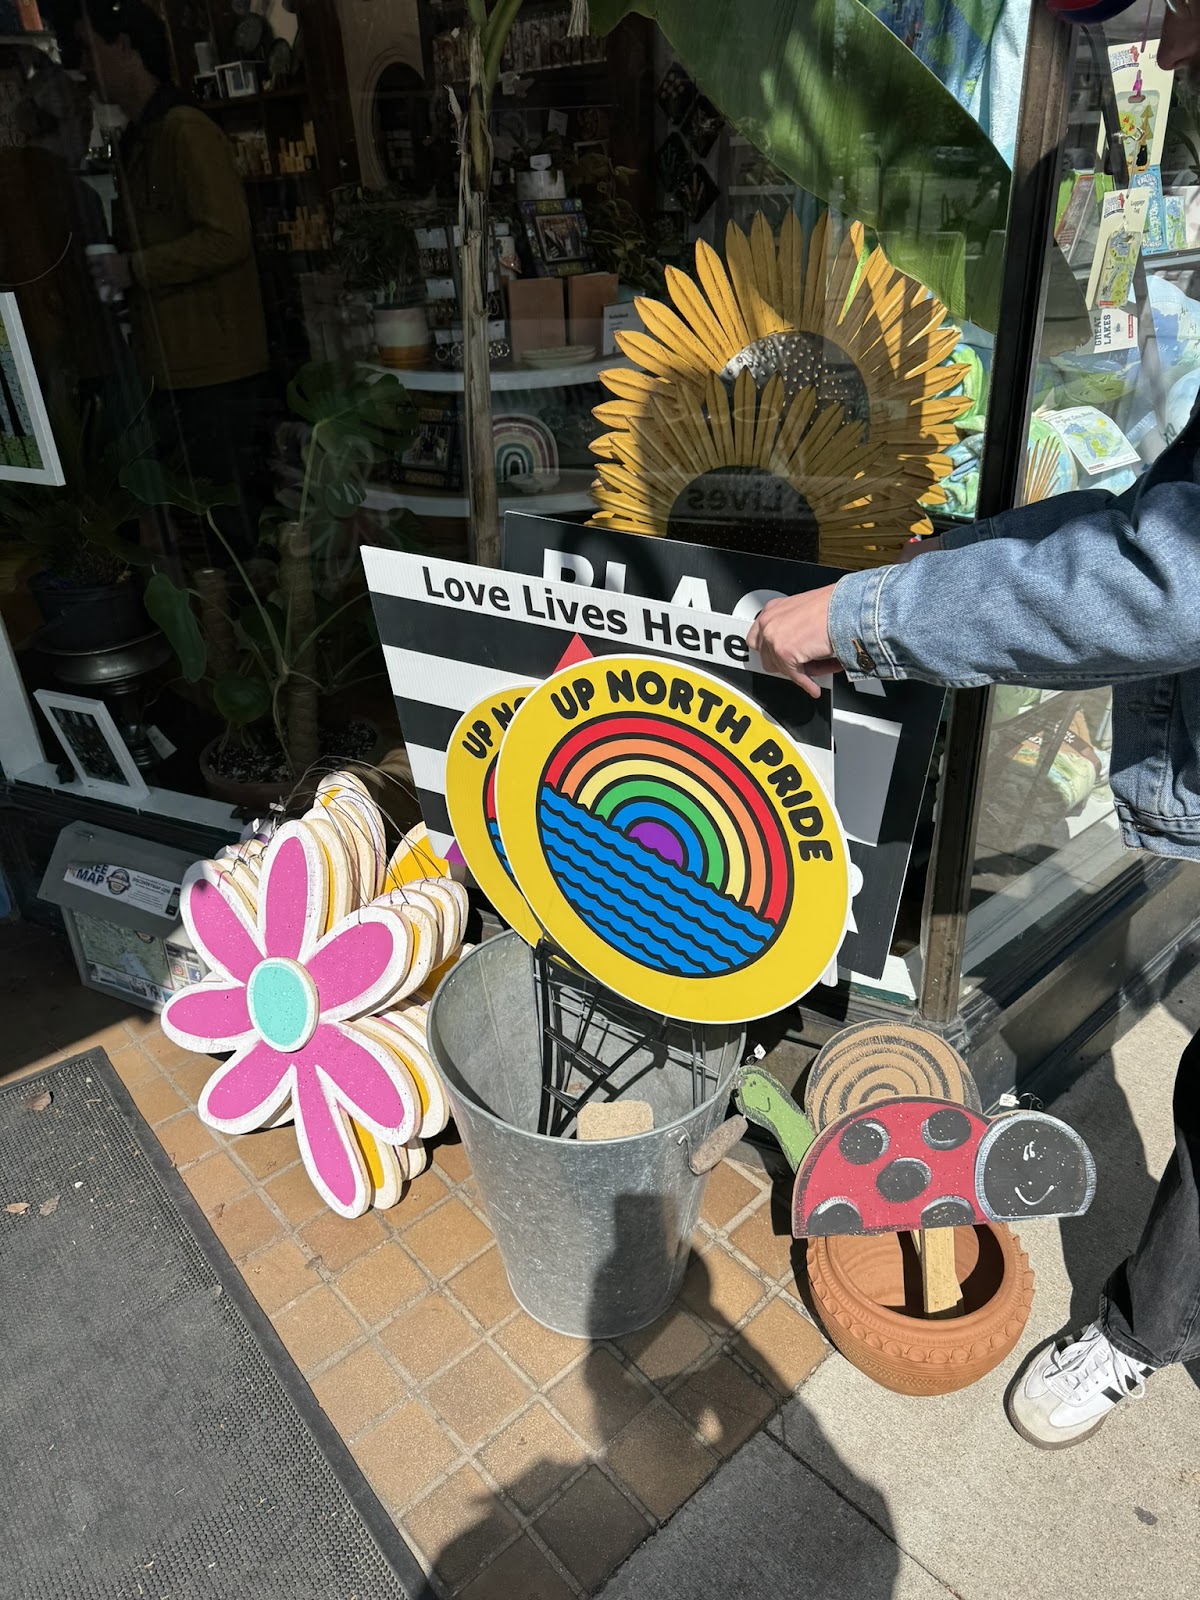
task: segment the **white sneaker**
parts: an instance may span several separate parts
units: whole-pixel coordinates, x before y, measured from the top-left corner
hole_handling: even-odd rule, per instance
[[[1040,1449],[1063,1449],[1079,1443],[1098,1430],[1114,1407],[1126,1398],[1142,1399],[1146,1380],[1154,1369],[1133,1359],[1114,1347],[1094,1323],[1077,1336],[1050,1342],[1035,1353],[1027,1367],[1009,1389],[1005,1403],[1009,1420],[1022,1437]]]

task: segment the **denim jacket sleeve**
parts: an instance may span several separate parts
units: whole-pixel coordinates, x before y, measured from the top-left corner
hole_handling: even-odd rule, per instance
[[[949,536],[941,549],[905,564],[849,574],[835,586],[828,624],[834,651],[851,676],[861,676],[864,651],[881,679],[911,678],[958,688],[1001,683],[1064,687],[1111,683],[1177,672],[1200,663],[1200,486],[1189,476],[1156,482],[1153,475],[1118,499],[1095,491],[1067,495],[1009,512]]]

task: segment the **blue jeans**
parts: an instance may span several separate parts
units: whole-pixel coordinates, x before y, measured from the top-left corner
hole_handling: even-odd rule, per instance
[[[1173,1100],[1176,1147],[1161,1181],[1137,1249],[1110,1278],[1102,1293],[1099,1324],[1113,1344],[1126,1354],[1156,1367],[1200,1357],[1200,1037],[1198,1033],[1185,1049],[1178,1068]]]

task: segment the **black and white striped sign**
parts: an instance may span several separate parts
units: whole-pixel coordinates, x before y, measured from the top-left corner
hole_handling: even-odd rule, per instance
[[[863,885],[853,904],[854,923],[842,947],[838,965],[845,971],[878,979],[890,948],[943,703],[943,690],[924,684],[863,680],[853,683],[839,675],[832,682],[834,799]],[[768,599],[833,584],[841,573],[815,565],[574,525],[511,512],[506,518],[503,561],[506,570],[598,589],[607,605],[613,595],[644,597],[730,617],[746,628]],[[770,685],[771,714],[786,725],[808,698],[794,686],[760,676],[747,691],[768,704],[761,686]]]
[[[832,790],[831,695],[827,691],[817,701],[796,692],[788,681],[766,675],[744,641],[753,617],[716,616],[685,606],[616,593],[589,596],[575,583],[544,580],[399,552],[366,548],[363,559],[396,706],[422,811],[435,848],[446,849],[452,837],[445,797],[445,760],[450,737],[462,714],[490,693],[551,676],[571,651],[594,655],[636,653],[683,660],[735,685],[777,719],[797,742],[809,748],[818,778]]]

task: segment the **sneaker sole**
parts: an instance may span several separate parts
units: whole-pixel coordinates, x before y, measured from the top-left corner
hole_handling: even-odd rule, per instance
[[[1053,1452],[1069,1449],[1085,1442],[1091,1438],[1101,1429],[1111,1413],[1101,1417],[1091,1426],[1067,1439],[1056,1441],[1039,1438],[1027,1429],[1014,1414],[1011,1404],[1011,1389],[1005,1400],[1005,1412],[1010,1424],[1021,1438],[1039,1450]]]

